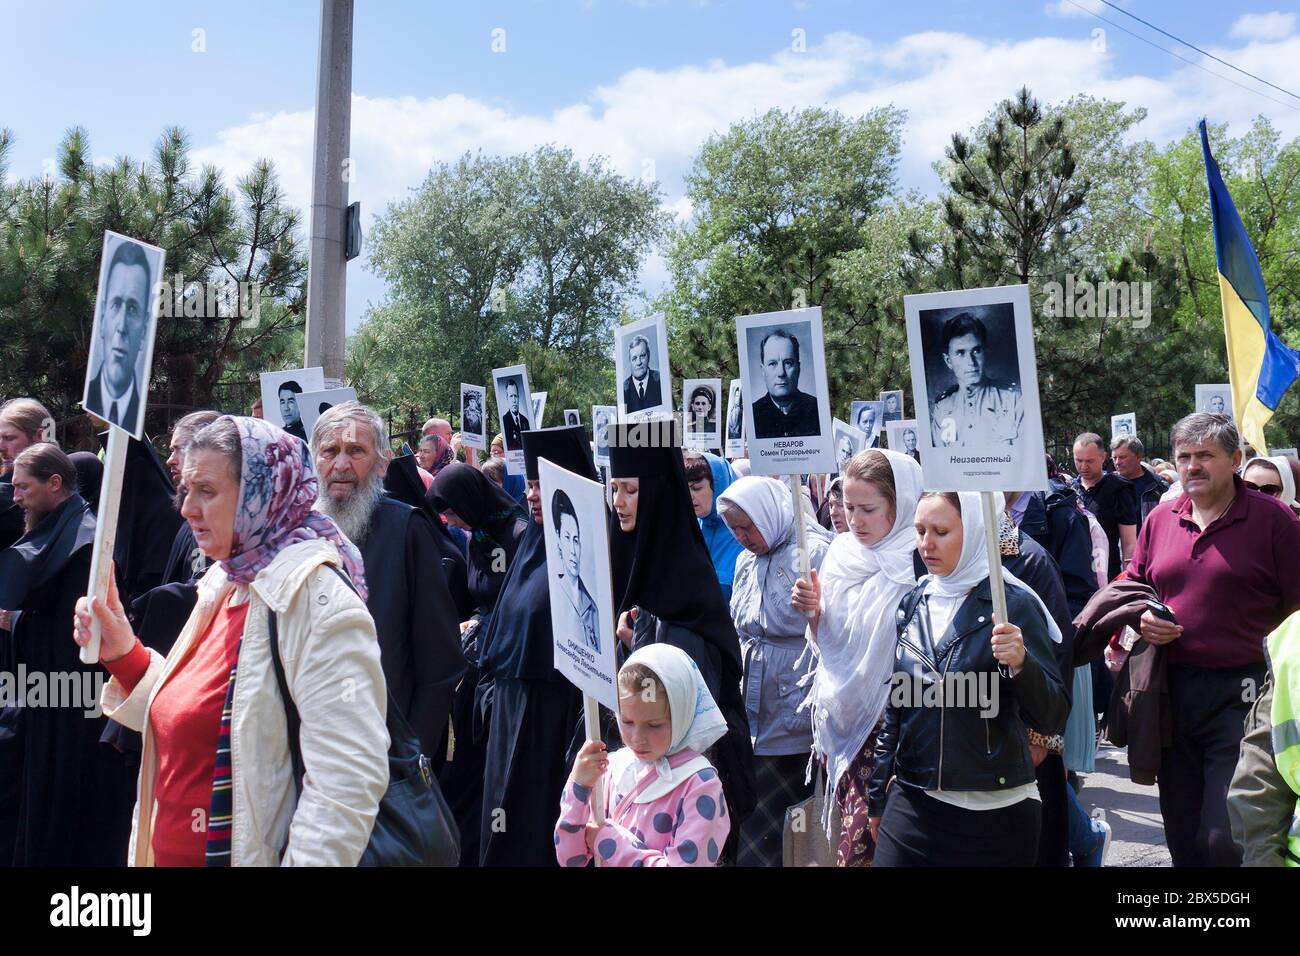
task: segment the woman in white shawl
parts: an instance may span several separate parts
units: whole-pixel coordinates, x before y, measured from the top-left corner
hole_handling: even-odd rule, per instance
[[[743,549],[736,562],[729,609],[740,640],[744,659],[742,686],[753,749],[758,805],[739,830],[738,866],[782,866],[783,830],[786,810],[811,795],[812,785],[805,782],[812,732],[808,714],[799,710],[808,692],[806,679],[815,662],[807,650],[805,617],[791,603],[792,586],[799,576],[798,539],[790,487],[769,477],[750,476],[738,479],[717,498],[717,511]],[[805,542],[810,568],[820,569],[833,536],[807,515]],[[810,512],[811,503],[801,495],[800,505]]]
[[[843,507],[849,531],[834,538],[819,574],[813,571],[810,582],[798,581],[793,588],[794,606],[813,615],[810,626],[819,660],[810,698],[815,752],[825,761],[829,793],[834,794],[841,816],[836,863],[841,866],[869,866],[875,849],[868,825],[866,796],[877,728],[885,711],[897,637],[895,614],[901,600],[917,583],[912,557],[917,543],[912,520],[923,489],[921,468],[911,457],[891,451],[868,449],[851,458],[843,472]]]

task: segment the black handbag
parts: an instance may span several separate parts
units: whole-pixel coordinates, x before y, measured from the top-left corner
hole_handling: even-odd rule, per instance
[[[460,848],[459,828],[432,772],[430,760],[421,753],[419,740],[389,693],[386,711],[386,725],[390,741],[388,754],[389,784],[382,798],[369,840],[358,865],[364,867],[391,867],[406,866],[455,867],[459,864]],[[300,797],[305,770],[300,747],[300,716],[289,692],[279,648],[277,616],[268,610],[268,623],[274,672],[285,709],[296,793]],[[329,566],[351,587],[351,582],[336,568]]]

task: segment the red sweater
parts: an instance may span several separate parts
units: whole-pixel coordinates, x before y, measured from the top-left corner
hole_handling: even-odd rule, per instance
[[[150,710],[150,723],[158,753],[158,768],[155,786],[157,809],[151,845],[157,866],[204,866],[207,835],[206,826],[211,797],[221,716],[247,613],[248,602],[232,607],[229,600],[218,609],[205,633],[196,638],[187,657],[155,695]],[[151,657],[139,639],[128,654],[104,665],[129,693],[145,675]]]

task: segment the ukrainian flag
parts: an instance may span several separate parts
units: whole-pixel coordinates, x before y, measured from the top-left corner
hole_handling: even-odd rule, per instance
[[[1263,425],[1272,417],[1283,394],[1300,374],[1300,352],[1285,345],[1272,331],[1267,295],[1259,262],[1209,148],[1206,124],[1202,119],[1199,126],[1209,190],[1227,350],[1228,366],[1236,421],[1243,438],[1261,454],[1267,454]]]

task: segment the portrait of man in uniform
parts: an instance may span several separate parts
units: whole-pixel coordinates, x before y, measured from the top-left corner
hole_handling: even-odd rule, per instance
[[[932,400],[930,412],[932,440],[935,447],[984,447],[1014,444],[1019,436],[1024,413],[1020,388],[1015,382],[993,379],[987,374],[989,330],[983,320],[966,310],[945,319],[939,341],[943,364],[956,381]],[[1009,364],[1015,368],[1014,357]]]
[[[552,495],[552,519],[556,530],[558,567],[556,574],[563,594],[568,598],[572,623],[571,636],[596,653],[600,652],[599,612],[595,601],[581,578],[581,532],[576,510],[569,496],[562,488]]]
[[[820,432],[817,397],[798,388],[801,373],[799,340],[785,328],[776,328],[763,335],[759,348],[759,358],[765,394],[751,405],[756,439],[764,439],[809,436]]]

